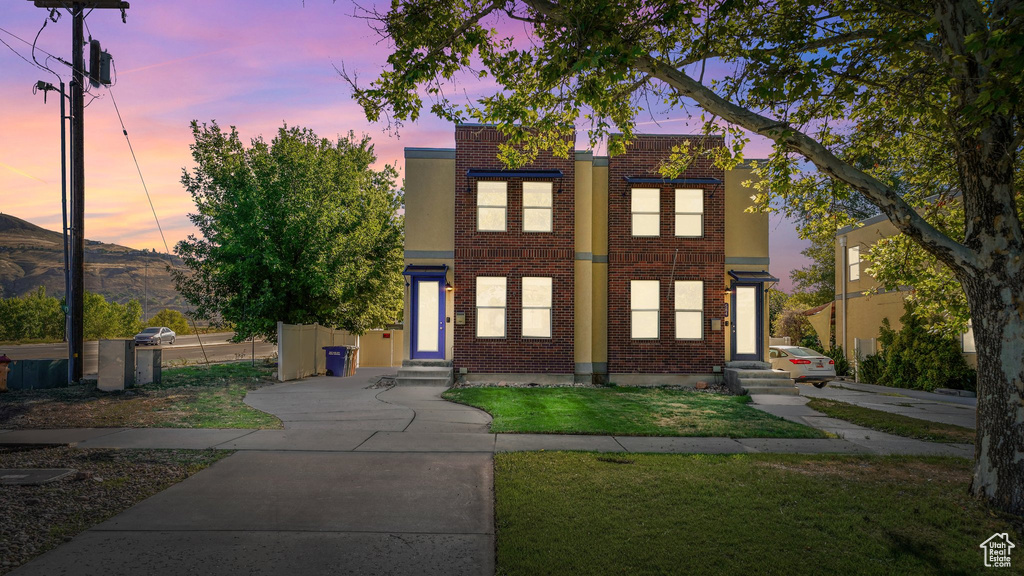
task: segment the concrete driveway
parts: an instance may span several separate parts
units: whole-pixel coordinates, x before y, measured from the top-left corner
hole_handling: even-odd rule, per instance
[[[286,430],[239,431],[223,446],[244,449],[147,500],[11,573],[17,575],[178,575],[382,574],[490,575],[494,569],[493,466],[494,436],[486,433],[490,417],[480,411],[440,400],[441,388],[366,389],[372,379],[389,370],[366,369],[349,378],[312,378],[262,389],[249,394],[246,403],[282,418]],[[117,442],[118,431],[94,439],[98,444]]]

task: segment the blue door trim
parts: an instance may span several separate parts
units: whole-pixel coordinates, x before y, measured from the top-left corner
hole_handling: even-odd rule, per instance
[[[736,361],[764,361],[764,328],[763,324],[764,310],[764,282],[741,282],[733,281],[731,291],[730,319],[731,329],[731,360]],[[747,287],[752,287],[756,289],[756,304],[755,308],[757,337],[756,344],[756,350],[754,354],[736,354],[736,333],[737,325],[736,321],[737,307],[736,303],[737,287]]]
[[[431,267],[417,267],[414,271],[410,265],[403,274],[410,277],[410,303],[411,307],[410,316],[410,359],[445,359],[445,341],[446,317],[445,310],[446,290],[445,292],[447,266]],[[439,321],[438,332],[437,352],[419,352],[418,347],[418,313],[419,293],[421,281],[438,282],[438,317]]]

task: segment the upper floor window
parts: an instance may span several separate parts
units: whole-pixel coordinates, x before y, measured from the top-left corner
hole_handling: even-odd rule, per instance
[[[634,188],[631,193],[632,236],[655,237],[660,235],[660,189]]]
[[[860,274],[860,257],[859,246],[852,246],[848,248],[848,260],[849,272],[848,279],[851,281],[859,280]]]
[[[552,232],[552,184],[548,182],[523,182],[523,232]]]
[[[675,236],[680,237],[701,237],[703,233],[703,215],[704,211],[703,190],[697,189],[676,189],[675,206]]]
[[[975,341],[975,337],[972,324],[969,321],[967,331],[962,336],[962,353],[977,353]]]
[[[507,211],[507,182],[498,182],[482,181],[477,183],[477,231],[493,231],[502,232],[506,231]]]
[[[476,277],[477,338],[504,338],[506,334],[506,305],[507,301],[506,290],[507,279],[503,277]]]
[[[674,288],[676,335],[676,339],[703,339],[703,305],[704,301],[703,288],[703,281],[676,281]]]
[[[551,338],[552,314],[552,277],[522,277],[522,337]]]
[[[631,332],[631,339],[659,339],[659,300],[660,284],[658,280],[631,280],[630,285]]]

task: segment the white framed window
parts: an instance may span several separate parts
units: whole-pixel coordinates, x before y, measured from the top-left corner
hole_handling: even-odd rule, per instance
[[[523,232],[552,232],[552,182],[523,182]]]
[[[860,276],[860,253],[859,246],[853,246],[848,248],[848,262],[849,272],[848,279],[851,281],[859,280]]]
[[[703,310],[704,300],[703,281],[675,281],[674,286],[675,329],[677,339],[703,339],[703,329],[704,325]]]
[[[527,338],[550,338],[552,322],[552,277],[522,277],[522,337]]]
[[[632,236],[655,237],[660,236],[660,190],[651,188],[636,188],[631,190]]]
[[[972,354],[977,353],[975,341],[975,336],[972,325],[969,321],[967,331],[962,336],[962,352]]]
[[[659,339],[659,320],[660,282],[656,280],[630,280],[631,335],[631,339]]]
[[[507,213],[507,182],[500,182],[482,181],[477,183],[477,231],[489,231],[502,232],[506,231]]]
[[[504,338],[506,334],[506,309],[507,297],[506,289],[507,279],[503,277],[485,277],[481,276],[476,278],[477,327],[476,334],[478,338]]]
[[[675,237],[703,237],[704,191],[700,189],[675,189]]]

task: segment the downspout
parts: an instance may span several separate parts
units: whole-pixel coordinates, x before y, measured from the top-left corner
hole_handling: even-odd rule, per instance
[[[839,237],[839,241],[841,249],[842,259],[842,314],[843,328],[842,333],[842,345],[844,354],[848,355],[847,340],[847,276],[848,270],[847,237],[844,235]]]

